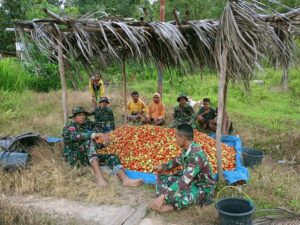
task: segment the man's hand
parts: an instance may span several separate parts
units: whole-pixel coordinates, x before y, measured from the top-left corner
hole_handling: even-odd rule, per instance
[[[110,140],[108,135],[101,133],[96,133],[95,136],[95,138],[98,143],[103,143],[101,144],[107,145],[109,143],[109,139]]]
[[[150,208],[155,209],[153,210],[159,211],[163,205],[164,203],[164,198],[165,196],[163,195],[158,196],[155,200],[154,198],[154,201],[150,204]]]
[[[154,167],[154,171],[158,172],[157,173],[157,174],[161,174],[163,171],[162,165],[157,165],[155,166]]]

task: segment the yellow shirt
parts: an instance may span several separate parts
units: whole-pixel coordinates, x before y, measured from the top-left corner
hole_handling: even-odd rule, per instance
[[[128,114],[138,114],[136,113],[142,114],[147,112],[147,107],[143,101],[139,99],[136,103],[132,100],[128,103],[127,107],[128,111]]]
[[[93,84],[93,80],[89,80],[89,89],[92,96],[93,97],[98,97],[96,98],[103,97],[104,97],[104,84],[102,80],[103,79],[100,79],[97,85],[98,87],[100,84],[99,90],[95,89]]]

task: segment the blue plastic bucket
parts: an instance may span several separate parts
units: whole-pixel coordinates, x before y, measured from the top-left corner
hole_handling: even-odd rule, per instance
[[[222,225],[252,225],[253,215],[255,208],[251,202],[249,200],[241,198],[225,198],[218,201],[217,200],[216,207],[217,211],[218,209],[219,217],[219,224]]]
[[[261,164],[263,156],[264,156],[263,152],[260,150],[255,149],[251,148],[242,148],[243,161],[245,166],[247,167],[254,168],[254,166],[259,165]]]
[[[29,160],[29,154],[27,153],[14,152],[10,152],[4,151],[5,152],[0,152],[0,166],[5,169],[10,168],[24,167],[28,164]]]

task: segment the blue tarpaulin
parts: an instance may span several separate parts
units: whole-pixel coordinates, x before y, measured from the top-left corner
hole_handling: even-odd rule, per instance
[[[248,182],[249,176],[248,170],[247,168],[243,166],[242,157],[242,144],[241,139],[237,136],[222,136],[221,138],[221,142],[234,147],[236,151],[236,169],[232,171],[224,171],[224,178],[227,182],[228,184],[232,184],[238,181],[242,180],[246,182],[247,180]],[[215,138],[215,134],[209,136]],[[216,176],[215,179],[217,179],[217,174],[214,176]]]
[[[46,137],[46,141],[49,143],[63,142],[63,138],[50,137]]]
[[[236,169],[233,171],[224,171],[224,178],[227,182],[228,184],[232,184],[236,182],[241,180],[246,181],[248,181],[249,177],[248,169],[247,168],[243,166],[242,159],[242,146],[241,139],[237,136],[222,136],[221,141],[226,144],[235,148],[236,152]],[[145,184],[155,184],[156,180],[156,174],[141,172],[129,170],[126,169],[126,173],[128,177],[136,179],[143,179]],[[48,137],[47,140],[50,143],[60,142],[63,141],[63,138]],[[210,136],[214,138],[215,138],[215,134],[211,134]],[[217,174],[215,174],[215,179],[217,179]]]

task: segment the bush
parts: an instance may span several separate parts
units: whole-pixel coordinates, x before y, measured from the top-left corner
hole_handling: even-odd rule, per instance
[[[24,67],[17,59],[11,58],[6,58],[8,59],[4,59],[0,60],[0,81],[1,79],[0,85],[0,89],[10,91],[22,91],[27,88],[28,84],[30,84],[34,78],[28,73]]]

